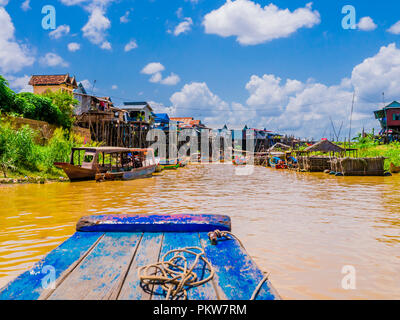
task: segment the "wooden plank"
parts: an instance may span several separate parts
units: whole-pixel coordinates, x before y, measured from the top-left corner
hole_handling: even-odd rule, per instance
[[[219,240],[216,246],[211,244],[207,233],[200,233],[200,239],[207,257],[215,269],[216,273],[215,279],[218,287],[217,291],[222,290],[228,300],[249,300],[257,286],[264,277],[264,275],[237,240],[233,239],[225,240]],[[263,285],[257,297],[258,300],[272,300],[279,299],[279,295],[274,290],[269,281],[266,281]]]
[[[124,283],[118,297],[119,300],[150,300],[152,288],[143,289],[140,285],[140,281],[138,277],[138,268],[144,266],[158,262],[162,243],[163,241],[163,233],[145,233],[143,236]]]
[[[55,290],[48,299],[55,300],[95,300],[108,299],[112,297],[118,289],[120,282],[124,279],[129,267],[130,263],[134,256],[143,233],[107,233],[90,253]]]
[[[35,265],[32,269],[22,274],[3,288],[0,292],[0,300],[37,300],[46,289],[42,286],[42,280],[45,281],[49,275],[49,271],[43,268],[49,266],[54,268],[55,272],[55,278],[58,279],[73,263],[81,258],[96,242],[104,233],[83,233],[77,232],[58,247],[52,251]]]
[[[161,251],[160,256],[160,261],[164,254],[171,250],[184,248],[187,247],[201,247],[198,233],[165,233]],[[188,291],[188,300],[217,300],[218,298],[212,282],[210,281],[198,287],[190,288]],[[205,266],[204,262],[200,261],[198,265],[194,270],[198,275],[202,279],[207,278],[210,273],[208,269]],[[154,293],[152,297],[153,300],[161,300],[166,298],[165,292],[163,290],[159,285],[154,289]],[[191,266],[194,260],[194,256],[188,256],[188,264]]]
[[[82,217],[77,224],[77,231],[88,232],[161,232],[208,232],[218,229],[222,231],[231,229],[231,221],[228,216],[216,215],[194,214],[160,215],[136,215],[116,214],[114,215],[103,215]]]

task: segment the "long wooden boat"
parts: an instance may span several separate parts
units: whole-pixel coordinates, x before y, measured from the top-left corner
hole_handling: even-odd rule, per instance
[[[116,162],[116,167],[112,168],[104,173],[97,173],[95,177],[96,181],[113,180],[132,180],[140,178],[150,177],[156,170],[157,164],[154,157],[154,153],[153,149],[131,149],[131,148],[119,153]]]
[[[55,162],[54,165],[58,168],[63,169],[66,174],[71,181],[94,180],[97,173],[104,173],[115,168],[114,159],[119,154],[123,152],[129,152],[130,149],[126,148],[112,147],[82,147],[78,148],[72,148],[70,158],[70,162],[68,163]],[[108,163],[104,160],[108,157]]]
[[[400,166],[395,166],[392,162],[390,165],[390,172],[393,173],[400,173]]]
[[[139,273],[147,266],[160,261],[169,251],[182,249],[191,250],[199,250],[201,259],[195,264],[195,256],[186,256],[183,250],[179,255],[185,255],[188,265],[196,265],[193,270],[197,275],[199,281],[206,281],[196,286],[185,288],[187,300],[248,300],[252,297],[258,300],[266,300],[281,299],[268,279],[249,256],[238,239],[230,234],[231,222],[229,217],[216,215],[114,215],[90,216],[81,218],[76,227],[76,233],[27,271],[19,276],[0,290],[0,300],[82,300],[86,299],[97,300],[105,299],[124,300],[165,299],[167,293],[158,283],[150,286],[143,285],[143,278]],[[227,233],[226,237],[218,239],[216,230]],[[183,299],[181,295],[174,299]]]

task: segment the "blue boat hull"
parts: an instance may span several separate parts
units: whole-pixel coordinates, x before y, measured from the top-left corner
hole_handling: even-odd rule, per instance
[[[202,247],[215,272],[213,279],[200,286],[188,289],[188,300],[249,300],[257,286],[263,280],[264,276],[237,239],[231,238],[219,241],[214,246],[209,240],[208,231],[221,230],[230,230],[230,217],[214,215],[153,215],[149,216],[139,215],[111,215],[109,216],[91,216],[82,218],[77,226],[77,232],[70,238],[50,253],[30,270],[24,273],[1,290],[0,300],[34,300],[38,299],[75,300],[89,299],[94,300],[108,299],[129,300],[154,300],[165,299],[165,293],[160,286],[145,291],[138,277],[138,268],[158,261],[169,250],[191,247]],[[268,280],[262,284],[257,297],[258,300],[272,300],[280,298]],[[205,278],[210,271],[200,266]]]

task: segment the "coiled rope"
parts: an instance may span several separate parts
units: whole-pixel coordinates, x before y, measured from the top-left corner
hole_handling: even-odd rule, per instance
[[[147,285],[160,285],[167,293],[166,300],[172,299],[183,294],[185,301],[187,298],[187,290],[190,288],[199,286],[209,281],[214,277],[215,271],[210,262],[206,259],[204,250],[198,247],[187,247],[182,249],[177,249],[169,251],[163,256],[160,262],[142,267],[138,268],[138,276],[141,282]],[[198,276],[194,271],[200,260],[204,262],[210,271],[210,275],[207,278],[200,280]],[[190,267],[188,264],[188,258],[183,255],[184,253],[195,256],[194,262]],[[167,260],[167,258],[172,255],[172,257]]]
[[[166,300],[177,298],[183,295],[184,299],[187,300],[187,291],[191,288],[202,285],[214,278],[215,270],[209,260],[205,257],[205,253],[203,249],[199,247],[186,247],[186,248],[170,250],[162,257],[160,262],[143,266],[138,269],[138,277],[143,284],[148,286],[153,285],[159,285],[167,292],[166,296]],[[236,239],[240,245],[244,248],[242,243],[232,232],[216,230],[207,234],[212,245],[216,245],[218,240],[222,238],[230,239],[230,237]],[[201,260],[208,268],[210,272],[209,276],[200,280],[200,278],[194,270]],[[259,283],[251,296],[250,300],[255,300],[262,286],[270,277],[268,272]],[[195,257],[193,264],[189,266],[188,259],[184,254]],[[204,270],[203,267],[198,269]]]

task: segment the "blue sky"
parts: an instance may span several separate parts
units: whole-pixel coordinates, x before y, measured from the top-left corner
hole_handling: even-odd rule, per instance
[[[253,0],[218,1],[194,0],[61,0],[54,1],[0,0],[0,62],[0,73],[6,76],[14,90],[29,90],[27,83],[31,74],[58,74],[68,72],[86,85],[90,93],[96,79],[95,94],[111,97],[118,106],[123,100],[150,101],[156,111],[166,111],[175,116],[193,116],[201,119],[212,127],[219,127],[226,123],[236,129],[245,125],[260,127],[304,137],[316,137],[329,136],[331,129],[330,118],[338,128],[343,120],[344,133],[348,126],[353,90],[357,91],[353,123],[354,133],[364,127],[368,130],[378,125],[371,112],[382,105],[382,91],[386,101],[400,99],[400,25],[396,27],[400,5],[399,1],[323,1],[277,0],[269,1]],[[41,8],[50,4],[56,8],[56,30],[43,30]],[[356,9],[356,30],[342,29],[342,7],[349,4]]]

